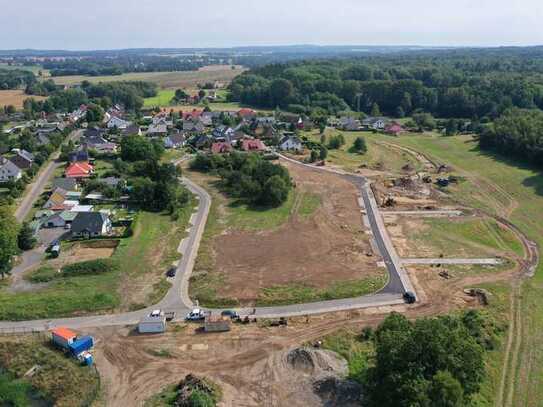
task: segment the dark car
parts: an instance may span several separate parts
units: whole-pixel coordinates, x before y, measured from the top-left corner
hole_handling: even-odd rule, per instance
[[[412,292],[405,292],[403,296],[404,301],[408,304],[412,304],[416,302],[416,297],[414,293]]]
[[[170,268],[166,273],[166,276],[169,277],[175,277],[177,270],[175,267]]]
[[[233,319],[239,319],[239,315],[236,311],[232,310],[225,310],[221,312],[221,316],[225,316],[230,318]]]

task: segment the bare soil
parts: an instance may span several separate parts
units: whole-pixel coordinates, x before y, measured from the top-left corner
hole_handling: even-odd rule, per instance
[[[278,229],[256,232],[228,229],[214,240],[217,271],[225,275],[225,282],[218,292],[220,296],[237,297],[243,305],[253,304],[262,288],[297,283],[305,283],[317,288],[325,288],[334,282],[365,278],[375,276],[382,272],[376,267],[377,258],[365,256],[372,251],[368,237],[363,231],[360,210],[357,201],[357,191],[353,185],[334,174],[320,173],[283,162],[289,169],[297,188],[321,196],[322,206],[307,220],[294,215]]]
[[[80,262],[104,258],[108,258],[112,256],[115,250],[115,247],[88,247],[83,243],[77,243],[65,251],[61,252],[61,255],[56,259],[48,261],[48,265],[59,268],[65,265]]]

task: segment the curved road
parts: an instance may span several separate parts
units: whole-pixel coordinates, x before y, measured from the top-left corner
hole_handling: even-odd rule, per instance
[[[241,315],[251,314],[257,317],[266,317],[273,318],[315,314],[345,310],[382,306],[395,305],[404,303],[402,296],[406,291],[414,292],[411,283],[389,238],[372,192],[366,178],[326,168],[312,166],[281,156],[285,160],[318,171],[326,171],[336,173],[358,186],[373,238],[389,272],[389,280],[386,286],[376,294],[353,298],[284,306],[250,308],[240,310]],[[196,195],[199,201],[197,210],[191,217],[191,226],[187,237],[182,241],[179,251],[182,256],[172,286],[166,295],[158,304],[138,311],[116,314],[13,322],[5,321],[0,323],[0,331],[16,331],[47,330],[57,326],[67,326],[75,329],[92,327],[137,324],[141,317],[150,313],[151,310],[159,308],[164,310],[176,312],[176,319],[182,318],[194,306],[188,295],[188,285],[211,204],[211,197],[204,189],[186,178],[181,180],[191,192]]]

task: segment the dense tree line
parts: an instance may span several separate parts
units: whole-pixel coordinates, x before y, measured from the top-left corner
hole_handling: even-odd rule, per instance
[[[292,186],[288,170],[284,167],[267,161],[257,154],[248,154],[236,152],[224,155],[212,155],[198,154],[190,164],[192,169],[206,172],[215,170],[221,178],[221,184],[228,194],[234,197],[242,199],[253,205],[269,207],[277,207],[287,200],[289,192]]]
[[[439,117],[495,118],[511,107],[528,108],[543,107],[543,86],[541,82],[543,71],[543,50],[538,48],[529,53],[483,54],[479,56],[470,52],[441,54],[437,53],[411,54],[353,59],[315,60],[263,66],[243,74],[234,80],[230,86],[232,99],[244,103],[261,107],[297,110],[301,107],[310,112],[319,108],[324,109],[329,113],[336,113],[348,108],[369,113],[377,106],[381,113],[392,116],[404,116],[422,110]]]
[[[143,105],[143,99],[147,97],[151,97],[156,95],[157,89],[155,84],[148,82],[139,81],[115,82],[92,84],[88,81],[84,81],[80,88],[75,88],[64,90],[57,90],[50,94],[49,98],[43,101],[37,101],[32,98],[25,100],[24,105],[24,111],[30,116],[36,113],[43,111],[47,113],[54,112],[69,112],[74,110],[83,104],[93,103],[100,106],[105,110],[115,104],[121,104],[128,110],[135,111],[139,110]]]
[[[4,90],[24,88],[33,84],[37,82],[37,81],[33,73],[29,70],[17,69],[10,70],[6,69],[0,69],[0,90]]]
[[[481,133],[479,142],[481,148],[496,151],[508,157],[514,157],[534,164],[543,168],[543,112],[539,110],[512,109],[507,111],[500,117],[491,124],[483,128]]]
[[[116,75],[132,72],[186,71],[196,70],[204,66],[218,61],[208,57],[176,57],[162,56],[140,55],[118,55],[114,57],[109,57],[95,56],[83,59],[47,60],[42,64],[44,68],[50,70],[52,76],[86,75],[91,76]]]

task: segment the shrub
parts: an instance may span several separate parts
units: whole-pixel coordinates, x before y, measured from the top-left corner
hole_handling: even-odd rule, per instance
[[[110,259],[96,259],[67,265],[62,268],[62,272],[63,276],[85,275],[106,273],[107,272],[118,270],[118,264],[114,261]]]

